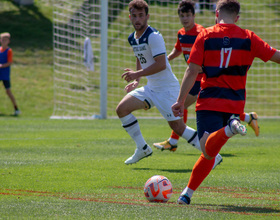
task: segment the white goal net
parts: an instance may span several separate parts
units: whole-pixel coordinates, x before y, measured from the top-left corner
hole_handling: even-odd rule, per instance
[[[128,6],[129,1],[105,0],[59,0],[53,1],[54,45],[54,107],[53,118],[93,118],[97,117],[106,118],[116,117],[115,108],[125,94],[124,88],[127,83],[120,77],[125,68],[135,69],[136,61],[132,51],[127,41],[128,35],[134,31],[129,19]],[[280,117],[280,66],[270,62],[265,64],[256,58],[248,74],[247,83],[247,100],[245,108],[246,112],[255,111],[262,117]],[[253,31],[275,48],[280,48],[280,37],[279,33],[280,27],[280,0],[242,0],[240,18],[237,24],[242,27]],[[177,32],[181,27],[177,12],[178,1],[168,0],[148,0],[150,16],[149,24],[161,32],[165,41],[168,54],[173,48],[177,37]],[[206,27],[214,25],[214,13],[213,8],[216,1],[210,0],[197,1],[196,22]],[[94,71],[88,70],[84,63],[84,42],[87,37],[90,39],[93,53]],[[171,62],[172,69],[181,82],[186,67],[183,57],[179,57]],[[102,6],[104,10],[104,2],[108,2],[108,17],[106,16],[108,23],[103,26],[107,27],[106,36],[101,36],[102,31]],[[155,108],[148,111],[138,111],[134,114],[139,117],[162,117]],[[189,109],[189,117],[195,117],[194,106]],[[102,52],[107,54],[106,59],[102,58]],[[106,80],[106,85],[102,84],[102,80]],[[102,47],[105,39],[106,48]],[[142,80],[142,86],[146,81]]]

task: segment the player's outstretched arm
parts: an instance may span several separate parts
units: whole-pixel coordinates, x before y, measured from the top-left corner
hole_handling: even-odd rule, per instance
[[[165,53],[154,58],[155,62],[153,64],[146,68],[135,71],[128,69],[124,69],[128,72],[126,72],[122,74],[122,78],[128,82],[143,77],[141,76],[146,76],[155,74],[165,69],[166,69],[166,57]]]
[[[277,50],[271,58],[270,60],[272,61],[280,64],[280,50]]]
[[[139,81],[138,80],[134,80],[134,81],[130,83],[127,85],[126,84],[125,91],[128,93],[132,91],[138,87],[139,83]]]
[[[8,63],[0,64],[0,68],[4,68],[8,67],[13,63],[10,62],[6,62]]]
[[[182,54],[182,51],[177,50],[175,47],[173,49],[167,57],[169,61],[170,61]]]
[[[184,75],[181,86],[178,98],[177,97],[177,102],[172,105],[172,110],[175,116],[183,116],[184,108],[184,103],[187,96],[189,92],[193,86],[196,80],[198,74],[201,70],[201,66],[198,65],[193,63],[190,63]]]

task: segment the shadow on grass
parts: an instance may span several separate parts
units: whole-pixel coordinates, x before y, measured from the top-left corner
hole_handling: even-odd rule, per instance
[[[223,154],[225,153],[221,154],[221,156],[226,158],[229,157],[236,157],[236,155],[232,154],[225,154],[227,153]]]
[[[0,113],[0,117],[11,117],[15,118],[20,117],[18,115],[10,114],[8,114]]]
[[[276,214],[280,213],[280,210],[266,207],[259,207],[257,206],[253,207],[245,206],[239,205],[241,206],[229,205],[218,205],[204,204],[200,206],[207,206],[209,207],[197,208],[200,210],[216,212],[224,212],[237,213],[241,213],[246,215],[259,214],[272,214],[272,213]]]
[[[132,170],[147,170],[160,171],[164,172],[177,173],[189,173],[193,170],[189,169],[161,169],[145,168],[132,168]]]
[[[167,169],[151,168],[132,168],[132,170],[147,170],[160,171],[164,172],[177,173],[188,173],[192,172],[192,169]],[[232,154],[221,154],[223,158],[224,156],[224,158],[231,157],[236,157],[236,155]],[[188,155],[190,155],[189,153]]]
[[[41,13],[39,9],[35,4],[30,6],[20,6],[13,2],[14,6],[16,6],[17,10],[3,11],[5,12],[0,13],[0,19],[1,23],[0,28],[0,32],[10,32],[11,36],[11,48],[19,49],[17,48],[28,49],[36,48],[45,49],[52,49],[52,24],[51,20],[47,18]]]

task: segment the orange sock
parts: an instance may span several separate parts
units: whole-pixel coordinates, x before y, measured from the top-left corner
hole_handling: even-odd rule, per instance
[[[177,135],[172,129],[172,132],[170,138],[178,140],[180,137],[181,136]],[[187,121],[188,110],[186,109],[184,109],[184,114],[183,118],[185,125]]]
[[[203,155],[202,153],[199,159],[198,159],[193,168],[190,179],[187,187],[195,191],[200,185],[203,181],[208,175],[212,169],[213,166],[215,161],[215,157],[211,160],[206,159]]]
[[[218,154],[224,144],[228,141],[229,137],[227,136],[226,135],[224,129],[226,128],[224,127],[220,129],[219,130],[214,132],[209,135],[205,144],[205,148],[206,152],[209,156],[214,157]]]
[[[189,189],[196,190],[202,182],[208,175],[211,171],[215,161],[215,157],[219,152],[223,145],[228,141],[229,137],[227,137],[225,133],[224,128],[222,128],[217,131],[210,134],[205,144],[206,153],[214,159],[210,160],[207,160],[202,154],[194,166],[193,169],[188,185]]]
[[[188,109],[184,109],[184,111],[183,120],[185,124],[187,123]]]
[[[245,119],[245,112],[241,113],[243,114],[239,114],[241,115],[239,116],[241,121],[244,121]]]
[[[177,135],[172,129],[172,132],[170,138],[178,140],[179,139],[179,135]]]

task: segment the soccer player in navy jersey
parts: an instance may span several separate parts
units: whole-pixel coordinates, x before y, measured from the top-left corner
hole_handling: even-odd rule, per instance
[[[184,111],[184,102],[187,95],[195,82],[196,78],[202,67],[204,74],[201,83],[201,91],[198,97],[196,106],[197,126],[202,152],[203,152],[197,161],[194,166],[187,186],[183,191],[177,202],[180,204],[190,204],[191,198],[194,192],[208,175],[211,171],[215,160],[215,156],[219,153],[224,144],[232,137],[237,134],[246,135],[246,127],[241,124],[239,120],[239,115],[243,113],[245,104],[246,94],[245,86],[247,73],[255,57],[259,58],[265,62],[269,60],[280,64],[280,51],[271,47],[253,32],[246,29],[242,29],[235,24],[239,18],[240,4],[237,0],[218,0],[216,8],[216,25],[211,27],[207,28],[199,34],[194,44],[188,61],[189,65],[184,76],[177,102],[173,104],[172,109],[175,116],[182,116]]]
[[[129,3],[130,20],[135,30],[127,39],[132,48],[136,57],[136,71],[128,68],[124,70],[127,71],[121,75],[123,79],[130,83],[124,89],[129,93],[124,96],[116,108],[116,112],[122,123],[122,126],[136,143],[136,149],[134,154],[125,161],[125,164],[132,164],[152,154],[152,150],[142,136],[138,122],[136,118],[131,112],[141,109],[147,110],[155,106],[166,120],[171,128],[179,135],[185,139],[196,148],[201,151],[200,144],[197,136],[193,137],[196,131],[188,129],[180,116],[174,116],[171,107],[179,93],[180,87],[179,81],[173,73],[167,58],[164,40],[161,34],[154,28],[148,25],[149,14],[148,13],[148,4],[143,0],[134,0]],[[147,85],[137,88],[141,77],[147,77]]]

